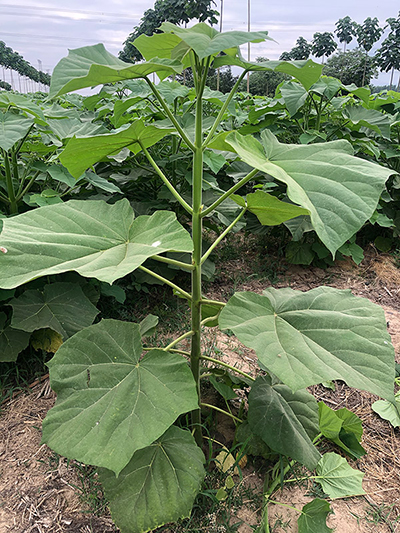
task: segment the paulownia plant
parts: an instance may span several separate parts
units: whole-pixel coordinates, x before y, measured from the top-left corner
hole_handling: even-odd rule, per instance
[[[129,79],[144,78],[169,121],[169,128],[138,119],[110,133],[71,138],[59,159],[75,178],[104,158],[127,148],[134,154],[142,151],[164,184],[191,217],[191,234],[182,227],[173,212],[160,211],[136,217],[126,198],[111,205],[101,201],[75,201],[44,207],[4,220],[0,243],[0,288],[12,288],[38,277],[70,271],[110,283],[138,269],[160,278],[143,264],[150,258],[190,271],[192,284],[190,292],[164,279],[190,305],[191,329],[164,348],[143,348],[141,325],[106,319],[73,335],[61,346],[49,364],[51,385],[57,394],[57,402],[43,423],[43,441],[60,454],[98,467],[114,520],[123,533],[142,533],[189,515],[204,476],[202,444],[201,395],[202,365],[211,363],[250,389],[246,431],[264,442],[272,451],[317,470],[316,479],[331,498],[362,493],[361,474],[357,474],[336,454],[321,455],[314,443],[321,432],[357,456],[361,431],[348,414],[335,414],[322,410],[305,387],[336,378],[393,402],[394,354],[381,308],[350,293],[323,287],[306,292],[268,288],[261,294],[243,292],[235,294],[227,303],[206,299],[202,293],[201,274],[203,262],[247,211],[255,214],[263,225],[277,225],[298,216],[308,216],[316,232],[332,254],[371,217],[391,170],[353,156],[351,147],[345,140],[304,146],[280,143],[267,129],[257,138],[225,130],[224,116],[238,86],[248,70],[270,69],[292,75],[308,90],[320,77],[321,67],[309,61],[249,63],[241,58],[239,45],[268,39],[267,32],[219,32],[202,23],[187,30],[165,22],[159,34],[139,37],[134,43],[147,61],[134,65],[123,63],[99,45],[74,50],[58,64],[52,77],[50,98],[87,87]],[[215,325],[233,332],[242,343],[256,351],[263,373],[255,379],[232,366],[202,354],[202,326]],[[178,136],[182,145],[193,152],[192,200],[182,198],[147,150],[166,135]],[[203,155],[211,150],[228,151],[252,167],[252,171],[206,206],[202,194]],[[177,119],[149,76],[155,72],[161,80],[191,66],[197,95],[193,107],[195,130],[185,130],[184,121]],[[243,72],[211,127],[204,129],[202,99],[208,69],[230,64],[242,67]],[[202,252],[202,222],[228,197],[238,203],[238,215],[206,251]],[[287,203],[261,190],[242,196],[236,194],[260,172],[287,185]],[[315,531],[330,511],[327,503],[317,499],[302,510],[298,531]],[[191,412],[191,426],[185,429],[175,424],[179,416]],[[168,257],[170,251],[192,254],[188,263]],[[178,348],[182,339],[190,339],[190,353]],[[276,486],[278,481],[267,490],[268,498]],[[266,514],[263,529],[269,531]]]

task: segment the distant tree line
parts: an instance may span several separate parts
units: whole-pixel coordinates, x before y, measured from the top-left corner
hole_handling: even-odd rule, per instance
[[[383,72],[391,72],[391,76],[389,88],[392,88],[394,71],[400,71],[400,11],[397,18],[388,18],[384,27],[379,27],[379,19],[368,17],[362,24],[352,21],[348,15],[336,22],[335,34],[340,43],[343,43],[343,50],[327,60],[326,67],[324,71],[326,75],[337,77],[345,84],[353,83],[362,86],[370,83],[371,79],[377,75],[379,70]],[[330,32],[318,33],[313,35],[313,39],[310,43],[303,37],[298,38],[295,46],[288,52],[284,52],[279,58],[283,60],[306,60],[312,55],[318,58],[322,58],[322,63],[337,50],[338,46],[334,39],[334,34]],[[390,30],[374,56],[370,56],[369,53],[373,47],[379,40],[386,29]],[[354,50],[346,51],[346,46],[352,42],[355,37],[358,46]]]
[[[361,24],[351,20],[349,16],[340,19],[335,23],[336,28],[334,32],[315,32],[311,43],[301,36],[297,39],[296,44],[289,52],[282,52],[280,60],[307,60],[312,55],[325,63],[324,74],[338,78],[345,84],[354,83],[359,86],[367,85],[378,75],[378,71],[391,72],[389,90],[393,85],[393,77],[395,70],[400,71],[400,11],[397,18],[388,18],[384,27],[380,27],[378,19],[369,17]],[[127,38],[118,57],[127,62],[135,62],[144,59],[132,43],[141,34],[152,35],[165,20],[177,24],[185,24],[193,19],[216,25],[219,14],[213,7],[214,0],[156,0],[154,8],[146,11],[139,24]],[[249,78],[249,92],[255,95],[273,95],[278,85],[286,79],[284,74],[264,71],[252,73]],[[208,86],[213,89],[219,87],[220,92],[229,92],[237,79],[228,67],[218,73],[210,71]],[[380,39],[386,29],[390,30],[373,57],[369,52]],[[190,86],[192,82],[190,68],[179,80]],[[355,39],[358,47],[347,52],[347,47]],[[343,47],[343,51],[338,51],[338,44],[334,41],[334,34]],[[240,89],[247,90],[246,84],[244,81]],[[257,58],[256,61],[266,61],[266,58]]]
[[[17,52],[16,52],[9,47],[2,41],[0,41],[0,65],[7,69],[17,72],[19,75],[24,76],[38,83],[49,86],[51,78],[49,74],[37,70]],[[11,86],[3,81],[0,87],[7,90],[11,90]]]

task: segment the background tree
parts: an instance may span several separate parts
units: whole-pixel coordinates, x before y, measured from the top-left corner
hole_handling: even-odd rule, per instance
[[[280,55],[279,60],[284,61],[290,61],[292,59],[291,54],[292,53],[288,52],[285,51]]]
[[[324,64],[324,59],[329,56],[337,49],[337,45],[335,41],[331,32],[326,32],[322,33],[316,32],[313,37],[312,48],[312,53],[318,58],[322,57],[322,64]]]
[[[400,11],[397,19],[393,18],[386,19],[389,27],[390,27],[390,31],[388,35],[381,45],[376,55],[376,61],[381,71],[386,72],[391,71],[389,90],[392,88],[394,71],[396,70],[400,71]],[[399,76],[398,89],[400,85],[400,78]]]
[[[341,43],[344,43],[343,48],[343,52],[346,52],[346,45],[350,43],[355,35],[354,32],[355,32],[354,23],[349,16],[339,19],[336,23],[336,27],[335,34]]]
[[[344,53],[340,51],[328,59],[323,71],[324,75],[335,77],[341,80],[346,86],[353,83],[358,86],[363,86],[364,83],[369,84],[372,78],[376,77],[378,73],[374,59],[368,55],[365,59],[365,52],[359,48],[356,48],[352,50]]]
[[[363,23],[362,25],[356,24],[355,25],[356,36],[358,44],[361,47],[365,50],[365,69],[367,63],[368,53],[372,48],[375,43],[379,40],[383,32],[383,29],[379,27],[379,21],[376,17],[372,19],[369,16]],[[364,75],[363,78],[362,84],[364,86],[366,77]]]
[[[212,8],[213,0],[155,0],[154,8],[146,11],[140,21],[139,25],[135,27],[132,33],[125,39],[123,50],[119,52],[119,58],[124,61],[129,62],[141,61],[143,58],[137,48],[133,46],[132,42],[138,37],[143,34],[152,35],[163,22],[167,21],[176,24],[187,23],[194,18],[202,22],[207,22],[212,25],[218,22],[216,17],[220,14]]]
[[[308,43],[306,39],[301,36],[296,40],[296,46],[291,49],[290,53],[290,59],[297,60],[305,60],[309,58],[312,48],[312,44]]]
[[[12,89],[11,85],[4,81],[0,81],[0,89],[3,89],[8,91],[12,91]]]
[[[249,79],[249,93],[253,95],[264,96],[274,96],[276,89],[280,83],[291,78],[283,73],[271,71],[256,71],[251,73]],[[243,80],[239,88],[242,92],[247,90],[246,82]],[[256,62],[264,62],[269,60],[263,57],[256,58]]]

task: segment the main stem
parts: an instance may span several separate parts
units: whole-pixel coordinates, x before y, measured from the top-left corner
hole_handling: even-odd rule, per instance
[[[200,402],[200,367],[201,345],[201,268],[202,246],[202,220],[201,216],[202,202],[203,153],[202,146],[203,135],[202,132],[202,96],[203,88],[200,81],[197,87],[196,117],[195,122],[195,137],[193,165],[192,234],[194,250],[192,256],[192,261],[194,268],[192,276],[191,329],[193,333],[191,347],[191,368],[193,376],[195,380],[199,399],[199,408],[192,412],[192,421],[195,439],[200,446],[202,441]]]

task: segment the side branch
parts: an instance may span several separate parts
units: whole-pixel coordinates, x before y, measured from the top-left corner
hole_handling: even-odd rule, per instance
[[[148,84],[153,93],[157,99],[160,103],[163,109],[182,138],[191,150],[194,151],[194,144],[193,144],[177,121],[165,102],[156,88],[147,77],[143,77]]]
[[[191,301],[192,300],[192,296],[181,288],[169,280],[160,275],[159,275],[152,271],[142,265],[138,267],[138,268],[143,271],[159,280],[168,285],[184,296],[187,299]]]
[[[230,103],[240,84],[247,72],[246,69],[240,76],[235,84],[231,90],[225,102],[219,112],[211,129],[203,143],[202,148],[205,149],[212,138],[222,119],[226,110]]]
[[[167,187],[173,195],[185,209],[189,214],[193,213],[191,206],[184,200],[178,192],[169,181],[152,157],[146,148],[139,139],[139,143],[146,157],[151,165],[163,182]]]
[[[203,256],[201,260],[201,264],[203,264],[212,252],[236,224],[243,216],[247,210],[246,206],[241,212],[235,219],[221,234],[213,243],[208,249]]]
[[[206,216],[212,212],[219,205],[232,194],[234,193],[254,177],[259,171],[258,169],[253,169],[249,174],[240,180],[237,184],[232,187],[227,191],[210,206],[203,211],[202,210],[201,216],[202,218]]]
[[[168,264],[173,265],[186,270],[193,271],[195,267],[191,264],[186,263],[166,257],[157,255],[151,257],[151,259],[153,259],[160,262]]]

